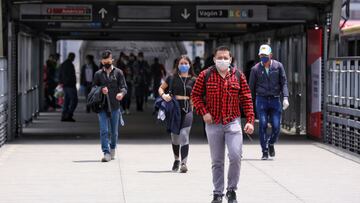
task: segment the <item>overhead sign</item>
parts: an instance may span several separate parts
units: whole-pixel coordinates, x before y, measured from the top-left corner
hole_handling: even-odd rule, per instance
[[[181,14],[182,18],[185,20],[187,20],[191,15],[192,14],[188,12],[187,8],[184,8],[182,13]]]
[[[118,6],[118,13],[117,18],[118,16],[118,22],[170,22],[171,20],[171,7],[169,6],[145,6],[121,5],[123,6]]]
[[[79,5],[75,4],[71,5],[72,4],[25,4],[20,6],[20,20],[23,21],[70,21],[75,22],[73,21],[92,22],[92,5],[79,4]]]
[[[229,17],[228,10],[224,9],[199,9],[198,12],[198,17],[201,18],[227,18]]]
[[[111,24],[117,21],[117,7],[113,5],[105,4],[93,4],[93,22],[102,23],[107,27]]]
[[[101,8],[98,13],[100,16],[101,14],[101,19],[105,19],[105,17],[108,12],[105,8]]]
[[[197,7],[188,5],[189,6],[172,6],[171,13],[172,22],[185,23],[195,23],[196,19],[196,8]]]
[[[262,22],[267,21],[267,6],[229,6],[197,6],[197,16],[196,22],[220,22],[227,23],[258,22]]]
[[[264,5],[227,5],[223,6],[209,5],[211,6],[201,5],[197,6],[193,5],[175,5],[171,6],[163,5],[158,6],[150,5],[130,5],[104,4],[97,3],[93,4],[24,4],[20,5],[20,21],[43,22],[90,22],[101,23],[109,28],[114,22],[159,22],[190,23],[233,23],[264,22],[268,21],[268,8]]]

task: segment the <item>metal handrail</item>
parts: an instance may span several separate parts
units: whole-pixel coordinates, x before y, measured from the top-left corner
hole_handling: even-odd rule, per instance
[[[332,58],[328,58],[328,61],[341,60],[350,60],[348,59],[353,60],[360,60],[360,56],[345,56],[343,57],[338,57]]]

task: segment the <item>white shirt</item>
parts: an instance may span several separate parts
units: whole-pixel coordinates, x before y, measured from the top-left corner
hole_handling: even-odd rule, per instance
[[[93,70],[92,65],[86,65],[85,72],[85,78],[86,82],[87,82],[91,83],[93,80]]]

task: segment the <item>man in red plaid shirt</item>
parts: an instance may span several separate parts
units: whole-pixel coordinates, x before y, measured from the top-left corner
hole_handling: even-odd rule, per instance
[[[192,92],[192,100],[198,114],[202,116],[205,123],[205,128],[210,148],[212,163],[212,170],[214,189],[214,198],[212,203],[221,203],[224,189],[224,172],[225,146],[227,146],[229,154],[228,154],[230,163],[228,174],[228,184],[226,196],[228,203],[237,203],[235,191],[237,187],[239,180],[242,151],[243,135],[242,135],[240,106],[242,107],[246,116],[246,124],[244,130],[246,134],[252,134],[254,130],[253,124],[254,120],[253,105],[251,96],[251,92],[247,83],[244,75],[230,65],[232,60],[230,49],[226,47],[222,46],[216,49],[214,58],[215,66],[202,71],[197,79]]]

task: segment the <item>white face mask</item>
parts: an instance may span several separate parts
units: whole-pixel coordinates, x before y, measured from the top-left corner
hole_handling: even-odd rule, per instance
[[[215,64],[218,70],[222,71],[226,71],[230,66],[230,60],[215,60]]]

